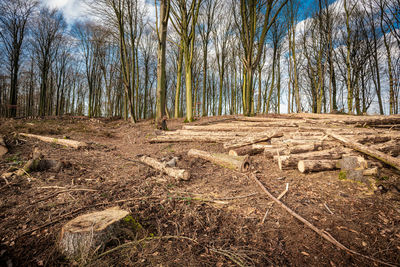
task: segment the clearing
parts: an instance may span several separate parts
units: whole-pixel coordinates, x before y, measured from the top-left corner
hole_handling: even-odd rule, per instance
[[[0,138],[2,135],[9,152],[0,159],[0,234],[0,263],[15,266],[48,266],[78,264],[94,266],[156,266],[270,266],[313,265],[344,266],[383,265],[341,249],[324,239],[277,204],[273,204],[253,178],[257,178],[275,198],[287,189],[280,200],[293,211],[319,229],[328,233],[348,249],[372,258],[395,265],[400,264],[400,171],[396,168],[400,152],[400,116],[372,116],[362,117],[339,115],[294,114],[246,118],[233,116],[202,118],[191,124],[183,124],[183,119],[168,119],[169,132],[154,130],[153,121],[145,121],[133,125],[125,121],[108,119],[92,119],[81,117],[48,118],[40,120],[0,120]],[[88,258],[69,261],[58,251],[56,246],[61,227],[70,220],[80,215],[117,206],[130,212],[140,231],[111,240],[103,250]],[[187,156],[190,149],[226,154],[232,149],[239,153],[250,153],[248,171],[242,172],[234,167],[224,168],[205,159]],[[344,155],[362,156],[368,161],[369,167],[379,169],[373,179],[362,176],[350,179],[328,161],[335,161]],[[175,179],[139,161],[144,155],[166,162],[176,157],[176,167],[190,173],[190,180]],[[303,160],[322,160],[334,170],[302,173],[297,168],[297,162]],[[50,169],[21,172],[24,165],[33,158],[39,152],[52,165]],[[87,146],[75,148],[53,142],[46,142],[21,133],[85,142]],[[386,163],[348,148],[355,144],[384,154]],[[337,140],[336,135],[352,142],[345,145]],[[113,249],[112,253],[101,253]],[[311,145],[316,148],[307,149]]]

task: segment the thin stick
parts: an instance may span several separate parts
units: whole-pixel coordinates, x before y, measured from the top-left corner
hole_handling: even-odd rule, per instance
[[[325,202],[324,205],[325,207],[332,216],[334,214],[329,208]]]
[[[274,202],[269,202],[271,203],[267,203],[271,205],[270,206],[267,210],[262,220],[262,223],[263,225],[269,212],[272,207]],[[277,199],[280,200],[288,191],[289,187],[289,183],[286,183],[286,187],[284,191],[279,195]]]
[[[321,230],[302,217],[292,210],[279,200],[272,195],[257,178],[254,174],[251,174],[252,178],[269,197],[280,206],[286,210],[287,212],[307,226],[323,238],[331,243],[337,247],[350,253],[364,258],[384,265],[389,266],[395,267],[396,265],[379,260],[362,254],[348,248],[342,244],[333,237],[327,232]]]

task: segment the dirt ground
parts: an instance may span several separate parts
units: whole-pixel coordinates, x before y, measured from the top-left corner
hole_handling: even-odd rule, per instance
[[[0,120],[0,135],[4,136],[10,152],[0,159],[0,175],[14,168],[20,168],[31,158],[34,147],[40,148],[46,158],[69,163],[59,172],[50,171],[36,172],[10,180],[0,179],[0,266],[58,266],[62,265],[119,266],[379,266],[379,264],[341,250],[329,243],[277,205],[271,207],[270,200],[247,175],[217,166],[203,160],[188,158],[187,151],[192,148],[215,152],[225,152],[221,144],[203,143],[172,143],[150,144],[148,140],[158,134],[150,120],[133,125],[122,120],[77,118],[66,117],[61,119],[25,120]],[[338,171],[304,174],[294,171],[280,171],[276,163],[258,155],[251,158],[252,163],[251,170],[273,195],[278,196],[289,182],[289,189],[281,201],[297,213],[319,228],[326,231],[342,244],[355,251],[395,265],[400,265],[400,193],[396,190],[389,190],[385,193],[374,191],[365,184],[338,179]],[[142,228],[133,235],[122,236],[106,245],[105,251],[132,242],[108,254],[97,254],[88,259],[67,260],[58,251],[56,245],[60,230],[63,224],[79,215],[117,205],[130,212]],[[190,181],[177,181],[137,161],[137,155],[147,155],[161,160],[179,156],[178,167],[189,170],[191,174]],[[16,135],[23,132],[89,142],[90,148],[77,150]],[[388,188],[400,187],[400,174],[390,168],[384,168],[379,183]],[[184,119],[167,121],[170,130],[181,129]],[[203,118],[193,124],[203,124],[220,118]],[[91,189],[96,191],[78,191],[73,189]],[[269,212],[263,224],[262,219],[269,208]],[[141,243],[137,241],[151,236]]]

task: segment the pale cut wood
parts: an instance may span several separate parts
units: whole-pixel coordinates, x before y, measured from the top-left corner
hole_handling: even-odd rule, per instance
[[[198,136],[227,137],[232,137],[230,138],[237,136],[241,137],[242,136],[257,135],[247,132],[243,132],[237,131],[233,132],[219,131],[212,131],[214,132],[207,131],[203,131],[183,130],[178,130],[176,131],[167,131],[163,132],[164,135],[169,136]]]
[[[68,222],[62,227],[58,244],[61,251],[67,258],[77,260],[85,260],[90,254],[99,249],[104,248],[105,244],[112,239],[120,226],[121,221],[129,214],[129,212],[122,210],[118,207],[110,208],[103,211],[90,213],[88,214],[82,215]]]
[[[152,167],[157,170],[162,172],[178,180],[189,180],[190,178],[190,173],[186,170],[176,168],[168,167],[165,164],[158,161],[157,160],[147,156],[143,156],[139,158],[140,161]]]
[[[332,170],[337,169],[337,160],[333,160],[327,159],[325,160],[300,160],[298,163],[298,170],[302,173],[312,172],[316,172]]]
[[[82,148],[84,148],[88,146],[86,143],[78,141],[66,139],[61,139],[50,137],[43,136],[37,135],[32,134],[20,133],[20,135],[32,138],[35,138],[40,140],[44,142],[53,143],[70,147],[77,149]]]
[[[4,139],[1,135],[0,138],[0,158],[6,154],[7,152],[8,154],[8,150],[4,141]]]
[[[282,170],[297,168],[299,160],[310,160],[331,159],[340,159],[345,152],[337,149],[332,149],[330,150],[318,151],[305,153],[301,154],[288,155],[278,156],[274,156],[274,161],[275,159],[278,163],[279,169]]]
[[[268,133],[264,133],[261,135],[253,136],[240,138],[240,140],[235,140],[228,142],[224,143],[224,148],[227,149],[237,148],[262,142],[270,140],[271,138],[278,137],[283,135],[283,133],[277,131],[273,131]]]
[[[378,167],[374,167],[374,168],[367,169],[363,171],[363,175],[368,176],[379,176],[379,171]]]
[[[205,160],[209,161],[213,163],[227,168],[236,170],[242,172],[246,172],[248,171],[250,167],[250,163],[249,158],[246,154],[246,156],[233,156],[220,153],[211,153],[204,151],[194,149],[190,149],[188,152],[188,156],[191,157],[201,158]]]
[[[400,170],[400,160],[399,158],[395,158],[377,150],[372,148],[370,148],[357,142],[356,141],[349,138],[344,137],[333,132],[327,129],[326,134],[336,139],[348,147],[358,151],[375,158],[397,169],[398,170]]]
[[[270,126],[257,126],[232,124],[230,123],[231,124],[211,125],[202,126],[190,125],[186,125],[182,127],[183,130],[200,131],[231,131],[252,132],[263,132],[271,129]],[[279,127],[282,128],[288,128],[287,130],[293,129],[293,127],[292,127],[286,126],[288,127]]]
[[[259,154],[263,152],[265,150],[262,148],[254,148],[251,146],[248,146],[244,147],[230,150],[228,155],[235,156],[242,156],[247,155],[251,156]]]

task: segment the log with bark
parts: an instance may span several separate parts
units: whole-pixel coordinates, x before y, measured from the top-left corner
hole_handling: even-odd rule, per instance
[[[264,148],[253,148],[253,146],[246,146],[244,147],[233,149],[229,151],[229,155],[234,156],[242,156],[247,155],[251,156],[259,154],[263,152],[264,150]]]
[[[397,169],[398,170],[400,170],[400,160],[399,158],[395,158],[373,148],[368,147],[359,143],[352,139],[344,137],[333,132],[334,131],[327,130],[326,133],[330,136],[336,139],[348,147],[358,151],[375,158]]]
[[[32,158],[20,169],[14,173],[18,176],[23,176],[32,172],[39,171],[45,171],[49,169],[53,169],[55,172],[59,172],[59,171],[68,164],[64,163],[66,162],[53,160],[44,159],[44,157],[42,153],[38,148],[34,148]]]
[[[58,244],[60,250],[68,259],[84,261],[90,256],[90,254],[100,250],[117,235],[119,230],[123,227],[124,220],[129,214],[129,212],[122,210],[118,207],[110,208],[103,211],[90,213],[88,214],[82,215],[68,222],[62,227]]]
[[[0,158],[6,154],[7,152],[8,154],[8,150],[7,148],[3,137],[1,135],[0,138]]]
[[[188,156],[193,157],[200,158],[209,161],[213,163],[227,168],[236,170],[242,172],[247,172],[250,168],[250,163],[249,158],[246,154],[246,156],[233,156],[225,154],[219,153],[211,153],[204,151],[194,149],[190,149],[188,152]]]
[[[32,134],[20,133],[20,135],[32,138],[38,139],[44,142],[53,143],[70,147],[77,149],[82,148],[84,148],[88,146],[86,143],[78,141],[66,139],[61,139],[50,137],[43,136],[37,135]]]
[[[227,149],[237,148],[262,142],[270,140],[271,138],[278,137],[283,135],[284,134],[278,131],[271,131],[271,132],[250,136],[244,137],[239,140],[234,140],[227,142],[224,143],[224,148]]]
[[[275,159],[278,163],[279,169],[282,170],[293,169],[298,167],[298,162],[301,160],[309,160],[332,159],[340,159],[345,152],[344,150],[340,150],[336,148],[334,149],[311,152],[301,154],[287,155],[282,155],[274,156],[274,161]]]
[[[147,156],[143,156],[139,158],[139,160],[147,165],[151,166],[151,167],[168,175],[178,180],[189,180],[190,178],[190,173],[186,170],[170,167],[166,166],[166,164],[158,161],[157,160]]]
[[[383,143],[372,145],[370,147],[390,155],[394,157],[396,157],[400,155],[400,142],[395,140],[391,140],[391,141]]]
[[[202,126],[190,125],[186,125],[182,127],[183,130],[200,131],[206,131],[210,132],[217,131],[231,131],[252,132],[263,132],[269,129],[270,128],[259,126],[247,126],[232,124],[222,124],[220,125],[212,125]]]
[[[333,170],[338,169],[337,165],[338,161],[337,160],[325,159],[326,160],[323,159],[319,160],[300,160],[298,163],[298,169],[301,173],[316,172]]]

